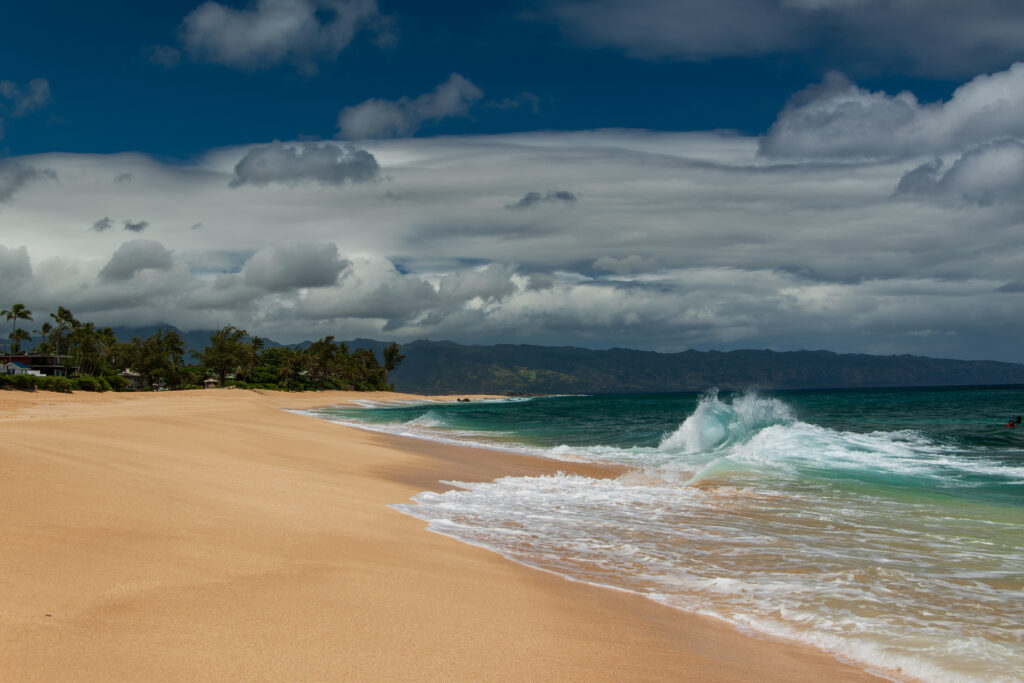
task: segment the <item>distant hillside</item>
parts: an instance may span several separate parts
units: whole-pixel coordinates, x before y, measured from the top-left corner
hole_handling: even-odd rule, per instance
[[[1004,362],[946,360],[905,355],[881,356],[813,351],[782,352],[756,351],[658,353],[625,349],[597,351],[571,347],[548,347],[521,345],[465,346],[449,342],[417,341],[400,347],[407,359],[391,376],[397,390],[418,393],[642,393],[703,391],[715,386],[723,390],[892,387],[1005,384],[1024,384],[1024,365]]]
[[[626,349],[594,350],[580,348],[521,345],[467,346],[448,341],[436,342],[421,340],[400,346],[407,358],[390,376],[396,390],[414,393],[649,393],[703,391],[716,386],[722,390],[892,387],[1024,384],[1024,365],[1014,363],[936,359],[909,355],[883,356],[812,351],[778,352],[757,350],[662,353]],[[201,350],[208,344],[211,330],[182,333],[188,350]],[[349,349],[368,348],[380,356],[388,342],[365,339],[348,340]],[[114,328],[119,340],[148,336],[160,328]],[[310,341],[287,345],[300,350],[310,346]],[[265,339],[266,349],[282,345]]]

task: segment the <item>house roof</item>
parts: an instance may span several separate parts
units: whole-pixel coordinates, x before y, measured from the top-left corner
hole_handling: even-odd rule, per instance
[[[18,361],[12,361],[8,363],[8,365],[12,365],[18,368],[23,369],[29,369],[31,368],[27,365]]]

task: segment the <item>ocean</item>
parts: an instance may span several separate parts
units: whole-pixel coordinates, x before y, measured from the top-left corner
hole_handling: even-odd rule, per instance
[[[744,632],[805,643],[892,678],[937,681],[1024,681],[1024,425],[1009,429],[1006,422],[1024,411],[1024,388],[987,387],[926,389],[551,397],[464,403],[374,404],[314,411],[319,417],[383,432],[565,460],[625,465],[628,472],[612,480],[570,475],[507,477],[487,482],[448,482],[456,488],[443,493],[424,492],[396,509],[428,522],[431,530],[488,548],[518,562],[586,582],[632,591],[675,608],[720,618]]]

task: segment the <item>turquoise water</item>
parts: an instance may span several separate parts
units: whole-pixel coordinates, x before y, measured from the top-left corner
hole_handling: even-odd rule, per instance
[[[627,473],[610,481],[570,475],[502,478],[492,482],[458,482],[446,493],[424,492],[397,509],[427,521],[432,530],[493,549],[520,562],[593,583],[634,591],[666,604],[724,619],[742,630],[804,642],[897,678],[932,680],[1024,681],[1024,426],[1009,430],[1006,421],[1024,411],[1024,388],[959,388],[922,390],[818,391],[755,394],[557,397],[491,402],[392,405],[318,411],[321,417],[376,430],[445,442],[465,443],[571,461],[605,462],[628,466]]]

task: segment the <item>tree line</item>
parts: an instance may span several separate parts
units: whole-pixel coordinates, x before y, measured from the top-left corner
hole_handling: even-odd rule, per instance
[[[326,389],[389,390],[388,375],[405,357],[394,342],[383,350],[383,365],[370,349],[350,350],[345,342],[337,342],[332,335],[321,338],[305,349],[283,347],[265,348],[265,340],[231,324],[215,331],[203,351],[186,352],[183,336],[173,329],[161,329],[146,338],[134,337],[128,341],[119,341],[111,327],[97,328],[93,323],[78,321],[67,308],[60,307],[34,332],[39,338],[30,353],[56,355],[64,359],[82,388],[94,389],[161,388],[176,389],[202,386],[205,380],[213,378],[222,386],[228,385],[296,391]],[[19,321],[33,322],[32,312],[21,303],[0,312],[13,326],[9,337],[12,355],[22,353],[22,345],[32,341],[33,335],[18,326]]]

